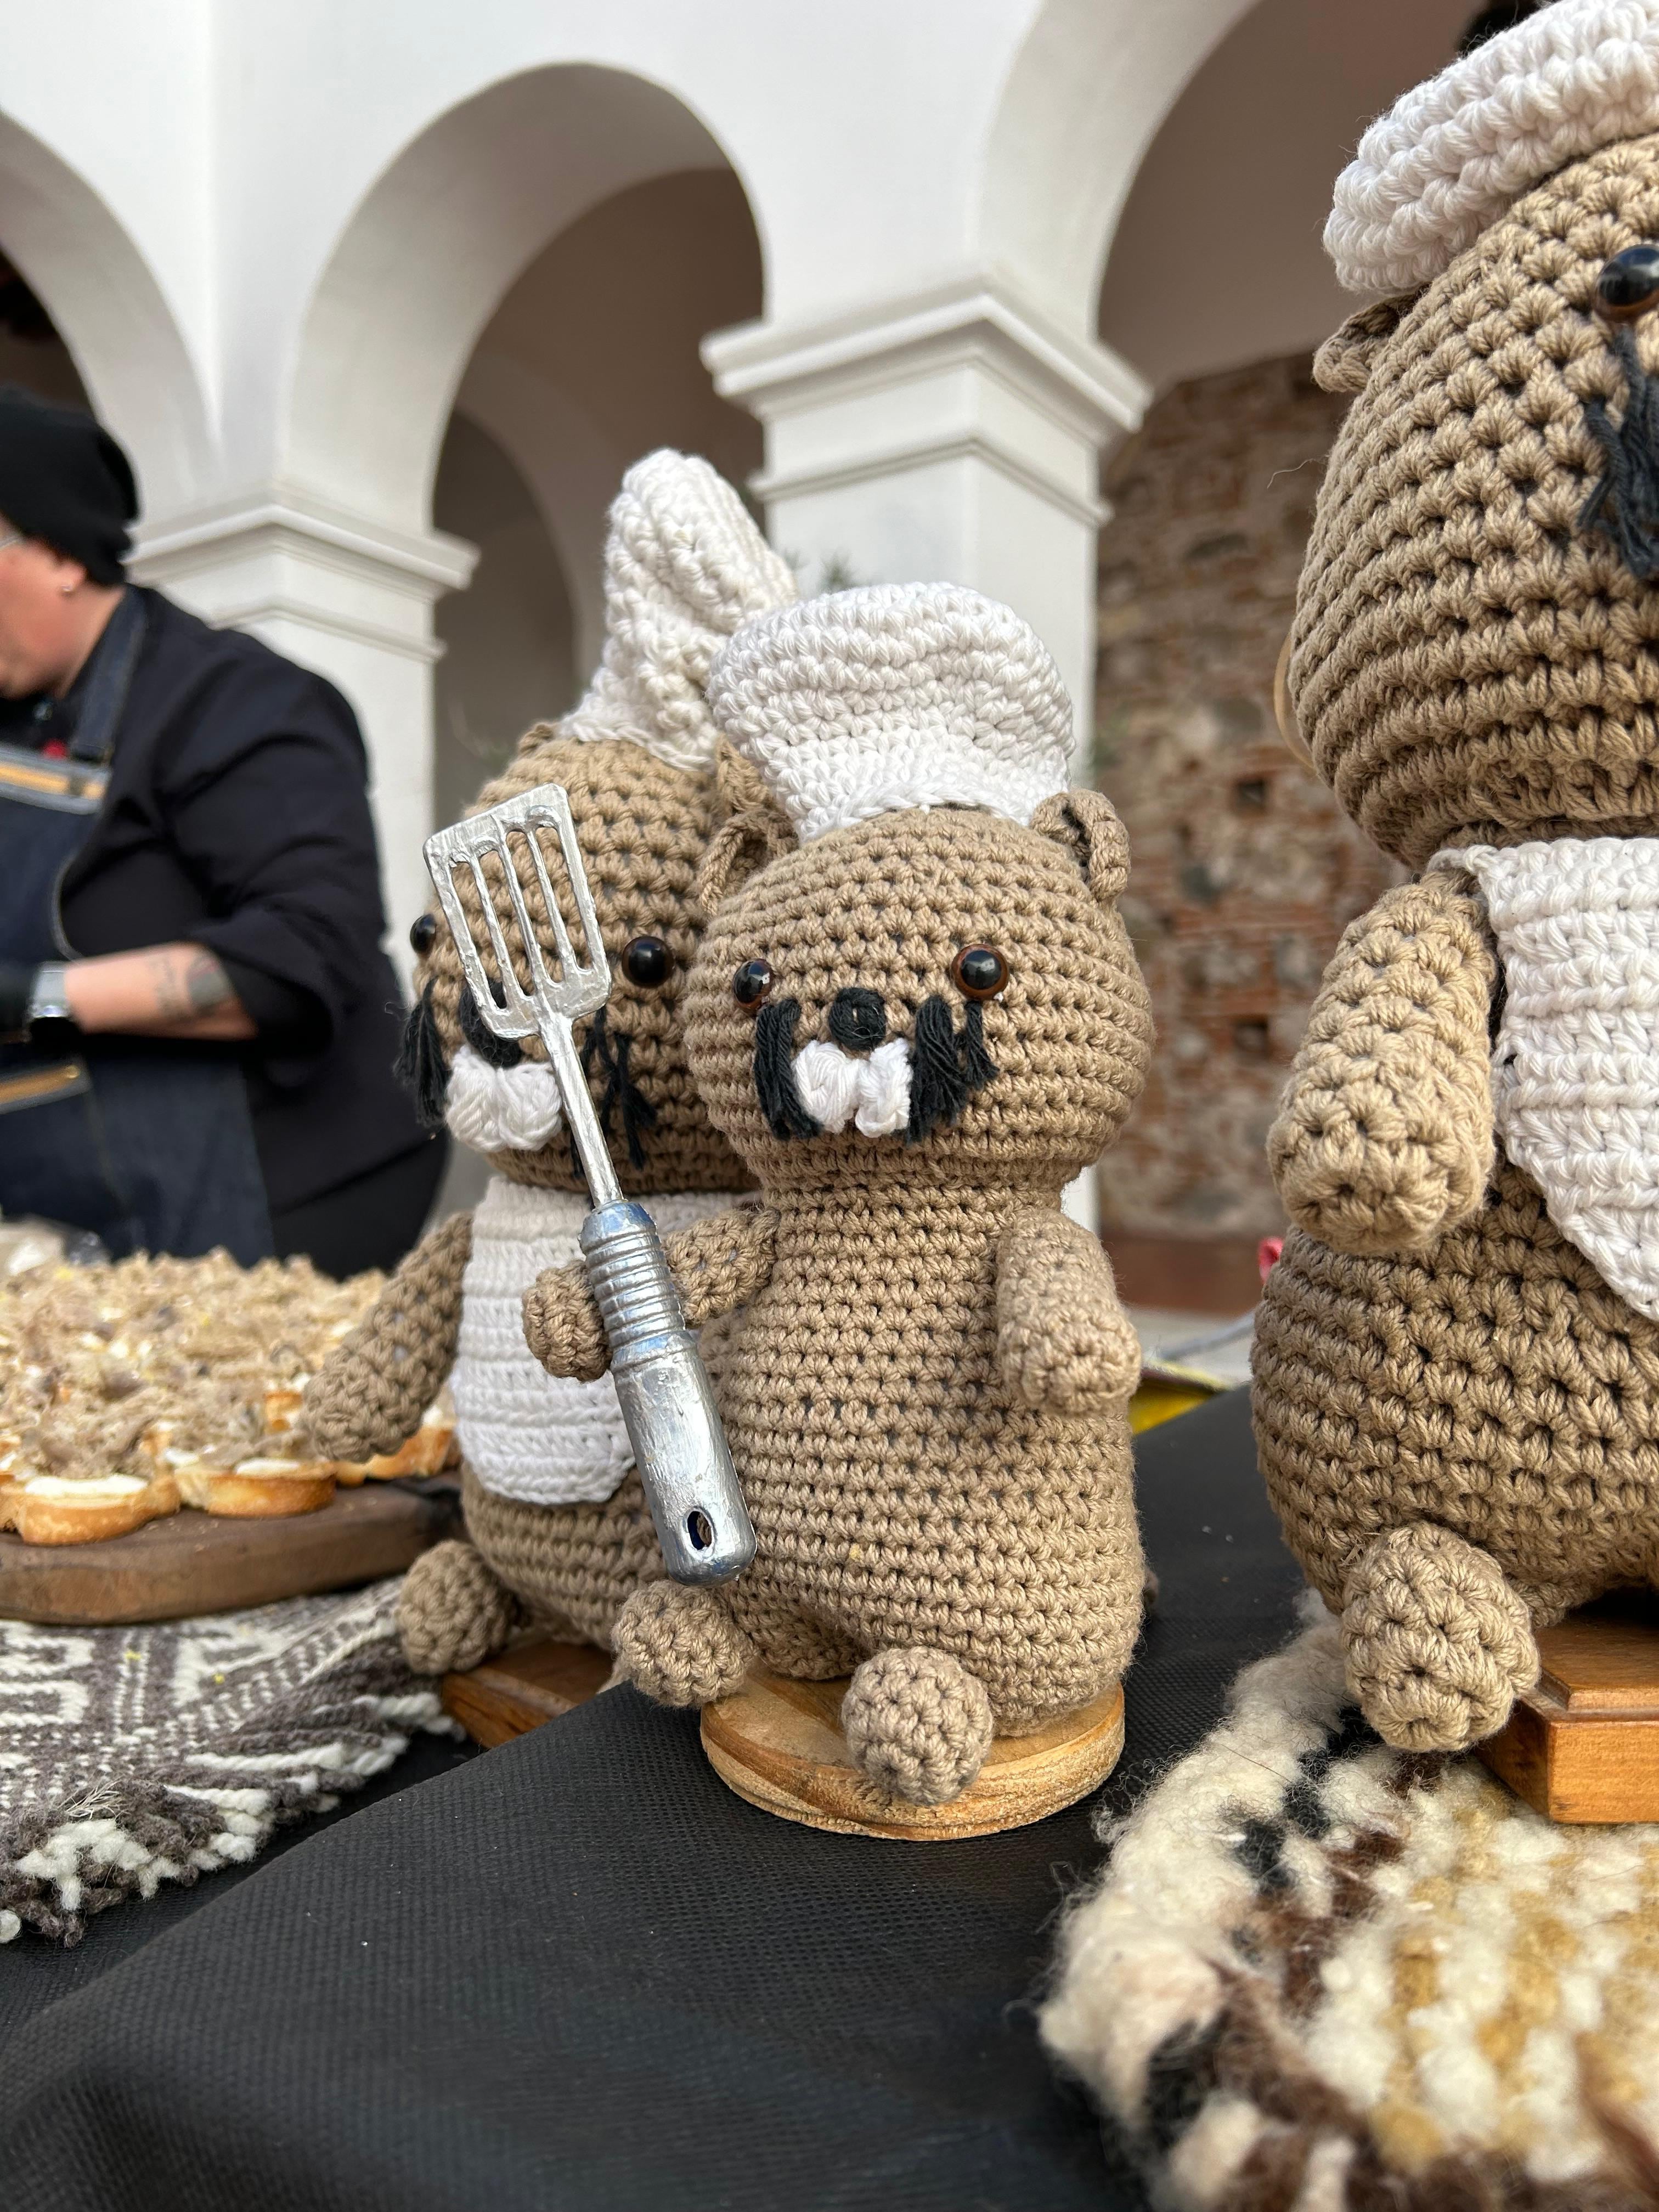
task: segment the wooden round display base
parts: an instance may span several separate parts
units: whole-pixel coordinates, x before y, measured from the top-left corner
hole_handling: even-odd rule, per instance
[[[1030,1735],[996,1739],[975,1783],[957,1801],[939,1806],[913,1805],[884,1796],[851,1762],[837,1718],[847,1681],[805,1682],[757,1670],[738,1693],[702,1711],[702,1741],[714,1771],[738,1796],[781,1818],[820,1829],[913,1841],[948,1841],[1027,1826],[1074,1802],[1099,1785],[1116,1765],[1123,1744],[1123,1697],[1117,1685],[1089,1705]]]

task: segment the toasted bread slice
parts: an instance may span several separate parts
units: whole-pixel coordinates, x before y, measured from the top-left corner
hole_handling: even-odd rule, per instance
[[[455,1447],[455,1425],[453,1414],[441,1403],[434,1403],[426,1413],[418,1429],[391,1454],[375,1455],[364,1463],[366,1474],[375,1479],[435,1475],[450,1463]]]
[[[232,1468],[215,1468],[198,1461],[181,1458],[173,1470],[185,1504],[214,1515],[232,1517],[283,1517],[317,1510],[329,1504],[334,1493],[336,1478],[332,1462],[299,1462],[274,1458],[246,1459]]]
[[[40,1474],[0,1486],[0,1527],[9,1526],[24,1542],[43,1545],[64,1545],[107,1540],[129,1534],[146,1522],[178,1511],[180,1501],[179,1486],[168,1474],[144,1478],[118,1474],[79,1480]]]

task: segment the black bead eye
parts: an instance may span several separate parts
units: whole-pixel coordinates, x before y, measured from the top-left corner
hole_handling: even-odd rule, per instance
[[[951,971],[951,979],[964,997],[981,1001],[995,996],[1001,993],[1008,980],[1008,966],[1002,955],[993,947],[984,945],[972,945],[961,950],[953,961]]]
[[[744,963],[737,969],[732,981],[732,994],[739,1006],[747,1008],[757,1007],[770,992],[775,979],[773,970],[765,960],[757,958]]]
[[[429,953],[436,941],[438,927],[435,917],[429,913],[422,913],[410,927],[409,941],[412,950],[418,957],[424,957]]]
[[[1614,321],[1631,320],[1659,304],[1659,243],[1645,242],[1632,246],[1610,258],[1602,267],[1596,283],[1596,307],[1604,318]]]
[[[629,981],[641,988],[654,989],[666,982],[673,969],[673,957],[667,944],[659,938],[646,935],[631,939],[623,949],[621,965]]]

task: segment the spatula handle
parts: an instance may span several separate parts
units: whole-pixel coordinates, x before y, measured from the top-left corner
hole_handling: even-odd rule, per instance
[[[732,1578],[753,1560],[757,1543],[695,1338],[685,1328],[680,1303],[654,1224],[643,1206],[621,1200],[589,1212],[580,1236],[589,1280],[611,1346],[613,1380],[669,1576],[685,1583],[717,1583]]]

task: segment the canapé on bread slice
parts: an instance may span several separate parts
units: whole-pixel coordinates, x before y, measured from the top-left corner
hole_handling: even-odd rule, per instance
[[[231,1517],[281,1517],[318,1510],[331,1500],[335,1488],[334,1464],[328,1462],[296,1462],[272,1457],[249,1458],[229,1468],[216,1468],[186,1455],[168,1454],[185,1504],[211,1514]]]
[[[102,1540],[127,1534],[148,1521],[177,1512],[180,1504],[179,1487],[171,1474],[163,1473],[148,1478],[122,1474],[78,1480],[39,1474],[0,1485],[0,1528],[9,1528],[25,1542],[41,1545],[64,1545]]]

